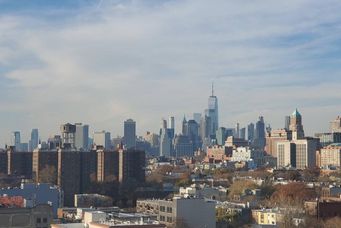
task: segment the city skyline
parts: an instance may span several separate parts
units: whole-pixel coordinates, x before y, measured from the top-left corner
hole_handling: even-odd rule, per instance
[[[288,1],[281,3],[268,1],[263,4],[219,1],[215,4],[202,1],[65,1],[33,1],[22,6],[18,1],[0,1],[0,34],[5,34],[0,39],[0,125],[0,144],[10,143],[10,133],[19,129],[23,141],[27,141],[32,128],[38,128],[40,137],[44,139],[59,132],[59,124],[81,122],[90,126],[90,132],[105,130],[111,132],[112,136],[123,135],[123,121],[130,117],[137,122],[137,135],[143,135],[147,130],[158,133],[161,118],[175,117],[176,128],[178,133],[183,115],[191,117],[194,112],[203,112],[207,105],[211,82],[215,82],[215,93],[219,100],[219,112],[220,126],[233,127],[237,122],[244,127],[250,122],[256,122],[258,116],[264,116],[265,122],[270,123],[274,130],[284,126],[284,116],[289,114],[297,107],[302,114],[306,135],[329,130],[329,123],[340,114],[341,87],[340,70],[340,36],[338,29],[341,23],[341,4],[337,1],[322,2],[318,1]],[[241,20],[235,21],[235,16]]]

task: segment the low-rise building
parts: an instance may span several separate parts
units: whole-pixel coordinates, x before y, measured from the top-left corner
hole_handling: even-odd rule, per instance
[[[107,212],[102,210],[90,209],[85,211],[83,217],[83,222],[73,223],[54,224],[50,227],[55,228],[85,228],[83,227],[92,228],[150,228],[163,228],[167,227],[163,224],[161,224],[156,220],[156,216],[147,215],[138,213],[124,213],[117,211]]]
[[[0,228],[9,228],[13,227],[18,228],[46,228],[50,227],[51,222],[53,218],[52,209],[50,205],[45,204],[41,204],[31,208],[0,208]]]
[[[74,198],[74,206],[77,207],[85,208],[86,207],[109,207],[113,205],[113,201],[111,197],[106,196],[98,194],[75,194]]]
[[[227,188],[221,187],[213,187],[209,186],[206,184],[194,184],[189,187],[183,188],[185,187],[180,187],[179,191],[179,195],[182,197],[186,198],[193,197],[209,199],[221,201],[225,201],[227,198]]]
[[[33,202],[33,206],[41,204],[48,204],[52,206],[54,217],[57,217],[57,209],[63,206],[63,191],[57,186],[52,185],[43,183],[39,184],[31,183],[22,183],[19,188],[4,188],[0,189],[0,195],[13,196],[19,196],[23,197],[27,201]]]
[[[305,210],[308,215],[323,219],[335,217],[340,217],[341,215],[341,202],[340,198],[327,198],[329,199],[325,199],[314,201],[305,201],[304,206]]]
[[[255,210],[252,210],[252,216],[253,222],[259,225],[276,225],[282,221],[284,217],[284,214],[279,211],[281,210],[277,209],[259,209]]]
[[[214,228],[216,227],[215,210],[215,201],[208,201],[201,198],[185,198],[175,197],[171,200],[138,200],[136,208],[137,212],[156,215],[159,222],[168,226],[175,225],[179,227],[184,226],[191,228],[206,228],[204,227]],[[203,216],[197,216],[199,215],[205,215]]]

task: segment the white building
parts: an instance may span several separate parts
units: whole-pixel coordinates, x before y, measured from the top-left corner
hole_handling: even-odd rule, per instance
[[[106,149],[109,149],[111,147],[110,132],[102,131],[98,132],[95,132],[94,135],[94,144],[97,146],[102,146]]]
[[[171,200],[145,200],[137,201],[137,212],[150,214],[157,215],[158,221],[163,224],[165,224],[168,226],[176,224],[178,227],[185,226],[191,228],[216,228],[215,207],[215,201],[204,200],[203,198],[187,198],[175,197]]]
[[[205,184],[197,185],[194,184],[189,187],[183,188],[185,187],[180,187],[179,191],[179,195],[182,197],[186,198],[191,197],[202,197],[206,199],[209,199],[221,201],[225,201],[227,198],[227,189],[223,187],[212,187]]]

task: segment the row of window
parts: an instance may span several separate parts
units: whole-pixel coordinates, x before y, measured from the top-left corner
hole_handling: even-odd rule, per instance
[[[160,221],[163,222],[172,223],[172,217],[167,217],[160,215]]]
[[[166,207],[164,206],[160,206],[160,211],[162,212],[166,212]],[[172,207],[167,207],[167,213],[172,213]]]
[[[37,218],[36,221],[36,223],[47,223],[47,218],[42,218],[44,219],[40,218]]]

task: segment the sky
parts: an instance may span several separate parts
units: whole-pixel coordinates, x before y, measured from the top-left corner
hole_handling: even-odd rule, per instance
[[[296,107],[302,113],[305,132],[310,136],[317,132],[326,132],[329,128],[329,122],[341,114],[341,2],[337,0],[288,0],[284,1],[262,0],[213,0],[47,0],[0,0],[0,145],[11,144],[11,131],[21,130],[23,141],[27,141],[32,128],[39,128],[42,140],[59,132],[60,124],[80,122],[90,125],[90,132],[104,130],[110,131],[113,136],[122,135],[124,119],[132,118],[137,121],[137,131],[141,136],[147,131],[158,132],[163,117],[175,116],[178,130],[184,114],[189,120],[194,112],[202,112],[207,106],[207,100],[211,92],[211,82],[215,84],[215,94],[219,100],[220,126],[233,127],[238,122],[243,126],[258,119],[260,115],[275,129],[284,127],[284,116],[292,113]]]

